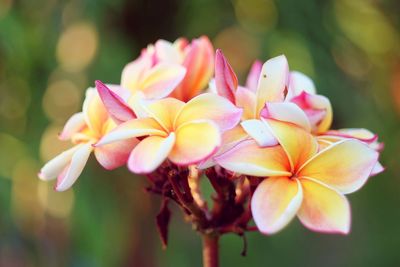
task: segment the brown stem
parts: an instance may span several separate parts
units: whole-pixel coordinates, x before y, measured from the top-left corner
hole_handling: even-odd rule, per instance
[[[219,236],[217,235],[202,234],[203,248],[203,267],[218,267],[219,265],[219,244],[218,246]]]

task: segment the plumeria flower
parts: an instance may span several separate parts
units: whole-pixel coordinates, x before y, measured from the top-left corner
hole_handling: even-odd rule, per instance
[[[140,111],[134,110],[138,115],[138,119],[133,119],[121,124],[101,139],[95,146],[98,147],[122,140],[128,140],[134,138],[141,138],[140,143],[132,150],[128,162],[128,168],[135,173],[151,173],[163,162],[168,159],[173,163],[179,165],[188,165],[195,164],[209,157],[216,152],[221,144],[221,134],[225,131],[233,128],[239,122],[242,111],[224,98],[214,94],[207,93],[196,96],[187,103],[174,98],[168,98],[152,101],[143,101],[139,103],[142,106]]]
[[[38,176],[43,180],[49,180],[57,178],[57,182],[55,188],[58,191],[64,191],[71,187],[80,175],[91,153],[94,152],[96,158],[101,165],[105,168],[111,170],[126,164],[130,152],[138,141],[134,139],[126,140],[94,149],[93,145],[104,135],[117,125],[110,119],[104,106],[99,96],[94,88],[89,88],[86,93],[86,97],[84,102],[82,111],[73,115],[67,122],[63,130],[59,136],[60,140],[70,140],[76,145],[64,152],[63,152],[44,165]]]
[[[347,234],[350,229],[350,209],[348,201],[344,195],[358,190],[366,181],[370,175],[378,159],[378,152],[370,148],[364,143],[355,139],[345,139],[320,149],[317,139],[308,132],[293,124],[268,119],[263,121],[278,141],[280,145],[262,148],[253,140],[247,140],[240,143],[231,150],[216,158],[218,164],[230,171],[264,178],[255,191],[251,201],[251,208],[254,220],[261,233],[270,234],[278,232],[283,228],[297,215],[303,225],[312,230],[322,232]]]
[[[162,98],[172,93],[173,97],[186,102],[198,94],[208,83],[212,75],[214,66],[213,49],[212,44],[206,36],[195,39],[190,43],[185,39],[181,38],[172,43],[164,40],[158,40],[154,45],[150,45],[145,49],[142,50],[140,57],[126,66],[122,73],[121,86],[134,91],[141,89],[147,96],[145,88],[149,82],[158,81],[155,86],[162,91],[162,96],[153,88],[149,88],[154,92],[150,94],[150,98]],[[157,75],[167,78],[171,78],[171,84],[170,88],[176,90],[167,90],[162,86],[157,86],[161,79],[152,79],[153,72]],[[186,70],[181,81],[177,84],[174,83],[176,76],[182,74],[182,69]],[[149,74],[149,69],[154,69]],[[179,83],[179,87],[175,88]]]
[[[268,130],[263,125],[260,120],[261,117],[269,119],[273,119],[293,123],[303,128],[307,131],[315,133],[323,132],[328,130],[332,121],[332,111],[330,103],[328,99],[322,96],[315,94],[315,87],[312,81],[306,76],[298,72],[291,72],[290,74],[286,57],[282,55],[268,60],[261,68],[258,60],[253,64],[246,83],[247,87],[238,86],[237,78],[233,70],[220,50],[216,52],[215,84],[215,89],[218,93],[231,101],[244,110],[241,125],[247,133],[257,141],[260,146],[267,146],[276,145],[277,141]]]

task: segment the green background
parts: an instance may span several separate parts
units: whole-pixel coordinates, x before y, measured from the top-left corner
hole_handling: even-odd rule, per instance
[[[0,0],[0,266],[137,266],[141,267],[164,266],[178,267],[201,266],[200,238],[183,220],[179,210],[174,208],[168,249],[162,250],[154,222],[161,200],[144,192],[146,178],[133,176],[123,168],[110,172],[103,170],[93,158],[72,190],[62,193],[54,193],[53,184],[40,181],[36,175],[42,164],[69,145],[56,140],[56,135],[68,117],[79,110],[85,89],[97,79],[118,84],[123,66],[138,56],[140,49],[160,38],[172,41],[181,36],[194,38],[204,34],[209,36],[215,47],[223,50],[244,83],[244,77],[255,58],[263,60],[284,53],[288,58],[291,69],[302,71],[313,78],[320,93],[329,97],[334,109],[334,128],[363,127],[378,133],[385,146],[381,159],[386,168],[386,172],[373,178],[359,191],[349,196],[352,207],[352,230],[349,236],[326,235],[310,232],[296,220],[280,233],[266,237],[256,232],[248,234],[248,256],[240,256],[243,244],[239,236],[225,235],[221,241],[221,266],[400,266],[400,182],[399,178],[400,126],[400,2],[395,0],[342,0],[328,1],[306,0],[242,0],[224,1],[206,0],[122,1],[89,0],[79,1],[35,0]]]

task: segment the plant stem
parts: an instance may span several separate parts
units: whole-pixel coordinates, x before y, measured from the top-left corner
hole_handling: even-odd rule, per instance
[[[217,235],[213,235],[203,234],[202,236],[203,248],[203,267],[218,267],[219,265],[219,246],[218,244],[219,240],[219,236]]]

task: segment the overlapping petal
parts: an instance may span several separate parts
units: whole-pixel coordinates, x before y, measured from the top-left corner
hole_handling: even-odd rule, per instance
[[[66,123],[62,131],[59,135],[59,139],[62,140],[68,140],[72,138],[72,136],[82,130],[86,125],[86,123],[84,115],[81,111],[71,116],[69,120]]]
[[[80,146],[73,154],[70,163],[65,168],[62,173],[58,175],[56,184],[55,189],[57,191],[64,191],[70,188],[75,182],[82,172],[91,153],[93,149],[91,142]]]
[[[128,163],[128,167],[132,172],[140,174],[143,173],[150,173],[154,171],[162,162],[166,160],[174,145],[175,141],[175,134],[171,133],[168,137],[152,136],[147,137],[143,140],[134,148],[129,157]]]
[[[192,98],[199,94],[202,89],[206,86],[212,76],[214,64],[213,47],[210,41],[205,35],[200,38],[193,40],[191,44],[185,46],[185,49],[189,49],[182,64],[187,70],[187,72],[183,80],[176,90],[173,91],[172,96],[183,101],[188,101]]]
[[[333,116],[332,112],[332,108],[329,100],[325,97],[320,95],[310,94],[304,91],[297,96],[291,99],[290,101],[298,105],[307,115],[313,128],[313,131],[318,134],[325,132],[330,128],[332,121]]]
[[[309,77],[302,73],[297,71],[291,71],[289,77],[289,84],[288,93],[285,100],[289,100],[294,97],[300,94],[304,91],[310,94],[316,94],[316,90],[315,86],[313,82]]]
[[[94,134],[101,135],[103,123],[108,119],[108,113],[103,104],[95,88],[89,88],[86,92],[86,96],[84,101],[82,110],[83,112],[86,123],[90,129]]]
[[[255,93],[257,89],[258,82],[260,75],[263,63],[257,59],[252,65],[247,77],[246,82],[246,88],[250,90]]]
[[[242,120],[252,119],[256,118],[256,109],[255,111],[256,105],[256,95],[251,91],[245,88],[239,86],[236,91],[235,94],[235,101],[236,106],[243,109],[242,118]]]
[[[242,122],[241,125],[246,133],[255,140],[260,147],[265,147],[278,145],[278,142],[274,135],[272,134],[270,129],[265,123],[260,120],[253,119],[251,120],[247,120]]]
[[[233,103],[235,103],[235,92],[238,86],[238,80],[236,75],[232,68],[220,49],[216,50],[215,65],[215,81],[217,92],[220,95],[224,97]]]
[[[264,63],[261,72],[259,79],[257,90],[257,109],[256,107],[257,114],[263,108],[266,102],[276,102],[283,101],[285,96],[285,90],[288,84],[288,74],[289,74],[287,58],[282,55],[271,59]]]
[[[246,140],[241,142],[226,152],[216,157],[215,158],[216,162],[224,168],[233,172],[260,177],[277,176],[291,176],[289,162],[283,149],[279,146],[263,148],[259,147],[257,143],[253,140]]]
[[[378,153],[360,141],[354,139],[350,139],[335,143],[323,150],[313,157],[308,160],[299,170],[297,174],[300,177],[310,177],[336,189],[345,194],[353,192],[359,189],[366,181],[370,175],[378,159]]]
[[[181,125],[187,122],[201,119],[211,120],[215,122],[220,128],[223,131],[230,129],[237,125],[241,117],[242,110],[234,106],[231,102],[224,98],[220,96],[210,93],[204,93],[192,99],[182,108],[180,112],[177,116],[175,122],[175,126]]]
[[[38,175],[40,179],[45,181],[55,179],[65,168],[69,163],[70,162],[73,155],[82,145],[77,145],[61,153],[52,159],[43,166]]]
[[[221,144],[221,134],[218,126],[213,121],[201,120],[193,121],[180,125],[176,132],[176,142],[168,158],[173,162],[179,165],[187,165],[196,163],[204,160],[217,151],[217,150]]]
[[[335,190],[324,185],[314,180],[306,179],[300,179],[303,190],[303,201],[298,213],[298,216],[303,225],[314,231],[329,233],[338,233],[347,234],[350,230],[351,218],[350,207],[346,197]]]
[[[127,163],[128,158],[130,154],[133,149],[139,142],[139,140],[135,138],[119,141],[109,144],[101,146],[96,147],[94,151],[95,156],[97,160],[105,169],[110,170],[120,167]]]
[[[260,116],[266,119],[272,119],[291,123],[301,127],[306,131],[309,132],[311,131],[311,126],[309,120],[303,110],[300,109],[296,104],[288,102],[268,102],[262,110]]]
[[[265,234],[272,234],[278,232],[288,224],[295,216],[302,203],[303,198],[302,187],[297,179],[291,179],[287,177],[270,177],[261,182],[255,191],[251,201],[251,209],[254,220],[259,230]]]
[[[303,129],[293,124],[269,119],[264,121],[271,129],[271,131],[274,135],[282,147],[285,151],[289,159],[292,173],[296,170],[306,161],[311,157],[317,153],[318,149],[318,144],[315,138],[311,134],[307,132]]]
[[[167,135],[165,131],[159,123],[155,119],[151,118],[141,118],[137,119],[131,120],[121,124],[113,130],[104,136],[97,142],[95,146],[100,146],[108,144],[114,142],[140,136],[153,135],[165,136]]]
[[[163,63],[159,63],[146,73],[142,79],[139,86],[140,90],[144,94],[147,99],[159,99],[167,96],[175,89],[185,76],[186,72],[185,68],[178,64]]]
[[[99,94],[103,103],[112,119],[117,123],[124,122],[136,118],[136,116],[132,109],[128,105],[119,95],[114,92],[104,84],[100,81],[96,81],[96,87]]]

